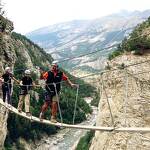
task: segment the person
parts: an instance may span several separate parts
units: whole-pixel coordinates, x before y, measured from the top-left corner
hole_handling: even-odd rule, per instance
[[[48,108],[49,105],[51,109],[51,121],[55,123],[58,121],[56,119],[58,107],[58,96],[60,92],[61,88],[61,83],[59,82],[63,81],[67,81],[68,84],[72,87],[77,87],[78,85],[72,83],[69,79],[65,74],[64,72],[60,71],[59,67],[57,63],[58,62],[53,62],[51,68],[51,70],[47,72],[44,73],[41,69],[41,79],[42,79],[46,80],[45,93],[45,101],[41,109],[41,111],[39,117],[41,121],[44,117],[44,113]]]
[[[31,73],[30,70],[25,70],[25,74],[23,78],[22,78],[20,82],[20,86],[21,88],[19,97],[18,110],[20,113],[22,112],[23,102],[25,102],[25,111],[27,116],[31,116],[30,109],[30,91],[32,87],[33,85],[34,87],[34,84],[32,78],[30,77]]]
[[[10,105],[12,105],[12,98],[11,100],[12,92],[12,79],[18,83],[20,82],[12,76],[14,75],[12,75],[10,67],[6,67],[5,69],[5,73],[3,74],[1,78],[2,80],[2,88],[3,98],[3,102],[6,102]]]

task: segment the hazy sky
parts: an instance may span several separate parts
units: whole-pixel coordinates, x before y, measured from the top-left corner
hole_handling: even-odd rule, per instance
[[[145,10],[150,8],[150,0],[2,0],[2,1],[5,5],[6,14],[8,18],[12,20],[14,23],[15,31],[24,34],[26,33],[45,26],[61,22],[70,21],[76,19],[92,19],[107,15],[113,13],[118,12],[121,10],[127,10],[131,11],[138,10]]]

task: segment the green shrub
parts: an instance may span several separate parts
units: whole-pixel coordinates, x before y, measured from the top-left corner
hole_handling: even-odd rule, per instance
[[[111,60],[116,57],[122,54],[123,52],[119,50],[117,50],[115,51],[110,54],[109,53],[108,59]]]
[[[86,135],[81,138],[77,146],[76,150],[89,150],[89,148],[91,144],[92,138],[94,137],[95,131],[90,131],[86,133]]]
[[[120,43],[117,49],[118,50],[113,51],[109,56],[108,59],[110,60],[120,55],[125,52],[129,52],[134,51],[134,54],[141,55],[142,55],[146,52],[150,50],[150,38],[149,33],[148,35],[150,28],[149,30],[150,26],[150,18],[149,16],[148,20],[137,26],[131,34],[130,34],[128,39],[126,38]]]

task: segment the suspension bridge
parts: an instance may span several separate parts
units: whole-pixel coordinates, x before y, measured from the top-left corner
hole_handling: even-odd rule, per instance
[[[5,104],[1,98],[0,100],[0,104],[6,108],[8,110],[16,114],[33,122],[36,122],[44,124],[58,126],[58,127],[73,128],[78,129],[93,130],[102,131],[113,132],[111,131],[116,132],[143,132],[141,133],[146,132],[150,132],[150,128],[134,127],[127,128],[119,127],[121,128],[109,127],[95,126],[79,125],[75,125],[60,123],[59,122],[55,123],[52,122],[48,120],[43,119],[42,121],[38,118],[34,116],[28,117],[30,116],[27,116],[24,112],[20,113],[19,113],[17,109],[12,106],[8,106],[6,103]]]

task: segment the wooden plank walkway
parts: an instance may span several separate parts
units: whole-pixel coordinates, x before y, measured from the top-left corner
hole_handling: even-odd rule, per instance
[[[48,120],[43,119],[43,121],[42,121],[38,118],[34,116],[30,117],[26,116],[25,112],[19,113],[17,109],[12,106],[10,108],[6,103],[5,104],[1,98],[0,100],[0,104],[10,111],[20,116],[32,121],[32,122],[36,122],[44,124],[57,126],[60,127],[72,128],[79,129],[91,130],[102,131],[113,132],[111,131],[116,132],[142,132],[140,133],[145,132],[150,132],[150,128],[142,127],[125,127],[127,128],[121,127],[117,128],[113,127],[107,127],[97,126],[81,125],[63,124],[65,123],[54,123]]]

